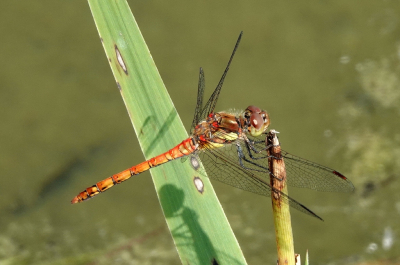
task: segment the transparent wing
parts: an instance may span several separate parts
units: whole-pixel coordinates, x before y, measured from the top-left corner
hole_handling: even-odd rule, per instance
[[[291,154],[283,150],[282,149],[282,154],[284,158],[285,163],[288,176],[288,184],[292,186],[312,189],[320,191],[331,192],[350,192],[354,190],[354,186],[350,180],[337,171],[332,169],[307,160]]]
[[[312,189],[314,190],[326,192],[350,192],[354,190],[354,187],[350,180],[336,170],[320,165],[316,163],[291,154],[283,150],[281,152],[284,159],[287,175],[287,182],[289,186]],[[269,176],[268,161],[262,158],[267,153],[263,152],[259,154],[252,153],[253,158],[250,157],[248,149],[244,141],[240,141],[240,144],[245,151],[246,158],[252,162],[246,162],[245,166],[256,172]],[[258,150],[266,149],[265,142],[260,138],[252,138],[251,141],[258,141],[258,143],[254,143],[254,147]],[[250,163],[254,162],[256,165]]]
[[[202,107],[203,102],[205,86],[205,78],[203,69],[200,66],[199,78],[198,87],[197,100],[194,117],[192,123],[190,132],[192,132],[194,128],[202,119],[201,115],[202,113],[203,105]]]
[[[283,202],[304,213],[322,220],[319,216],[303,205],[285,194],[277,190],[270,186],[269,176],[265,174],[263,175],[244,168],[240,165],[238,157],[237,149],[235,144],[227,144],[226,146],[218,148],[214,148],[212,144],[208,144],[202,147],[203,151],[199,153],[200,158],[207,172],[207,175],[211,178],[232,186],[261,195],[270,196],[272,191],[276,192],[280,194]]]
[[[218,100],[219,95],[222,88],[223,83],[229,69],[231,63],[238,47],[242,36],[244,32],[241,32],[238,38],[233,51],[227,65],[223,74],[216,88],[211,96],[202,110],[200,116],[198,117],[200,121],[201,120],[205,119],[210,113],[214,112],[215,107]]]

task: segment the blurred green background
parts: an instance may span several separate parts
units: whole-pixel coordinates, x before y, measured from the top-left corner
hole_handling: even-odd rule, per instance
[[[207,92],[211,93],[222,73],[239,32],[243,29],[244,35],[221,94],[216,110],[243,109],[249,105],[256,105],[268,110],[272,121],[271,128],[278,130],[283,149],[305,158],[336,169],[348,176],[356,186],[355,194],[331,194],[299,189],[289,189],[290,195],[306,205],[324,218],[324,223],[292,210],[295,251],[303,255],[308,248],[312,264],[399,264],[400,204],[400,1],[300,1],[296,2],[256,1],[239,1],[171,2],[159,1],[128,1],[171,97],[186,127],[190,126],[195,105],[199,67],[203,66],[206,76]],[[142,161],[143,157],[99,39],[87,2],[83,1],[4,1],[0,3],[1,37],[0,103],[1,107],[0,154],[0,264],[168,264],[181,264],[163,217],[149,173],[143,174],[86,203],[71,206],[70,200],[85,187]],[[249,264],[274,264],[276,258],[275,237],[269,199],[214,182],[215,189]]]

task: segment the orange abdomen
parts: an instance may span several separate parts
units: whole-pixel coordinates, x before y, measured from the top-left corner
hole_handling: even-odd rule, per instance
[[[170,161],[190,154],[197,150],[197,146],[195,145],[192,136],[182,142],[178,145],[166,152],[141,163],[103,180],[90,187],[87,188],[72,199],[71,203],[74,204],[91,198],[102,192],[107,190],[115,185],[127,180],[134,175],[137,175],[148,170],[149,169],[160,165]]]

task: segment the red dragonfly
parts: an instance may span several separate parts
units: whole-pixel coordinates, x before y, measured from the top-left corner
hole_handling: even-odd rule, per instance
[[[269,115],[258,107],[250,106],[243,112],[236,114],[228,112],[214,112],[215,107],[226,76],[241,39],[242,32],[237,41],[225,70],[216,88],[207,103],[203,106],[203,97],[205,86],[204,72],[200,67],[197,102],[190,137],[166,152],[152,158],[101,181],[92,186],[87,188],[72,199],[71,203],[77,203],[87,200],[132,177],[162,164],[182,157],[191,156],[190,160],[194,166],[198,156],[203,163],[209,177],[241,189],[269,197],[272,191],[281,194],[283,201],[298,210],[322,220],[319,216],[300,203],[283,193],[270,186],[270,176],[273,176],[268,167],[268,160],[264,152],[267,148],[265,142],[268,127],[270,123]],[[343,175],[337,171],[293,155],[282,150],[282,155],[285,161],[288,185],[321,191],[338,192],[349,192],[354,190],[353,184]]]

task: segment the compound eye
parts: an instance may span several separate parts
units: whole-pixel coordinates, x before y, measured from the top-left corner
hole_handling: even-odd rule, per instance
[[[250,118],[251,125],[256,129],[259,130],[262,126],[264,122],[263,123],[263,119],[262,116],[258,113],[253,113]]]
[[[261,109],[255,106],[251,106],[253,105],[250,106],[246,109],[250,111],[253,113],[256,113],[254,112],[259,113],[261,112]]]

